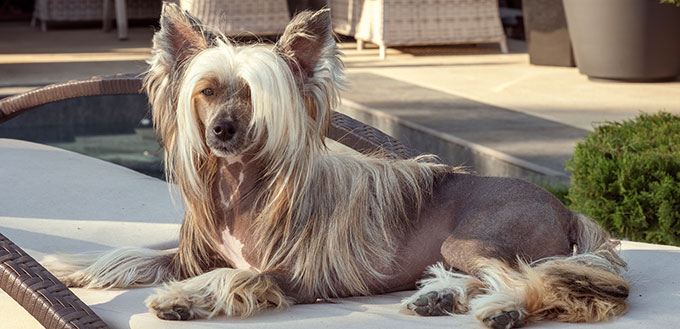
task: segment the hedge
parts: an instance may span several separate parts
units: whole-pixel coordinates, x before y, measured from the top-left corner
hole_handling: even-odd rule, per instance
[[[576,146],[573,158],[567,162],[567,170],[572,172],[571,185],[568,196],[571,208],[587,214],[616,236],[632,240],[680,246],[680,116],[660,112],[656,114],[643,114],[632,120],[620,122],[610,122],[598,127],[583,141]]]

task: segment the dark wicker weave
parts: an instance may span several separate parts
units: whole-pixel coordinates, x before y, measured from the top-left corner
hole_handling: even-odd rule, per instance
[[[137,94],[141,92],[141,78],[137,75],[126,74],[102,77],[94,77],[89,80],[73,81],[51,85],[15,96],[0,100],[0,123],[12,117],[39,105],[66,99],[86,96],[126,94]],[[419,154],[393,138],[370,126],[366,125],[343,114],[333,112],[331,126],[328,133],[328,137],[363,153],[370,153],[380,151],[402,158],[409,158]]]
[[[108,328],[106,324],[85,304],[77,297],[62,283],[35,260],[0,233],[0,287],[21,305],[46,328]]]
[[[63,284],[20,248],[0,234],[0,287],[19,303],[42,324],[47,328],[106,328],[106,324],[86,305]],[[137,94],[141,92],[141,78],[137,75],[117,75],[105,77],[95,77],[89,80],[75,81],[51,85],[22,94],[0,100],[0,123],[40,105],[72,98],[100,95]],[[362,153],[373,153],[380,152],[399,158],[409,158],[419,154],[378,130],[338,112],[333,112],[328,137]]]

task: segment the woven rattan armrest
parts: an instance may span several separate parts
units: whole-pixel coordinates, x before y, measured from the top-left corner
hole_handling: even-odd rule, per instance
[[[63,284],[31,257],[7,238],[0,234],[0,287],[26,309],[34,317],[47,328],[106,328],[106,324],[86,305]],[[92,78],[87,80],[73,81],[51,85],[21,94],[0,100],[0,123],[40,105],[67,99],[89,96],[125,94],[140,94],[142,79],[137,75],[128,74]],[[411,158],[418,153],[378,130],[338,112],[334,112],[331,119],[331,125],[328,132],[328,137],[364,154],[379,152],[399,158]]]
[[[108,328],[106,324],[85,304],[62,283],[28,254],[0,233],[0,287],[23,307],[39,322],[46,328],[50,329],[67,328],[79,329],[92,328]]]
[[[16,115],[40,105],[62,100],[86,96],[126,94],[140,94],[142,79],[138,75],[124,74],[114,76],[94,77],[88,80],[72,81],[51,85],[21,94],[0,100],[0,123],[9,119]],[[393,138],[370,126],[364,124],[341,113],[333,112],[327,137],[339,142],[362,153],[384,152],[391,155],[402,158],[409,158],[419,154]]]

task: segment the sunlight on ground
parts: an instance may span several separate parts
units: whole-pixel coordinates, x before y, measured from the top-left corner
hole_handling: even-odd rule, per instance
[[[0,64],[17,64],[40,63],[61,63],[84,62],[99,62],[122,61],[127,61],[146,60],[151,56],[148,50],[135,52],[123,51],[118,51],[114,53],[106,52],[62,53],[38,54],[0,54]]]

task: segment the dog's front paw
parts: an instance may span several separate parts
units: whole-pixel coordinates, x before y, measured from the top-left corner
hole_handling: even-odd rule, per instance
[[[148,297],[145,302],[151,312],[161,319],[166,320],[191,320],[200,317],[194,309],[193,306],[193,302],[185,296],[177,294],[174,295],[166,290],[158,290],[157,293]]]
[[[172,309],[167,308],[154,307],[154,312],[157,317],[164,320],[191,320],[192,316],[189,306],[176,305],[171,307]]]

